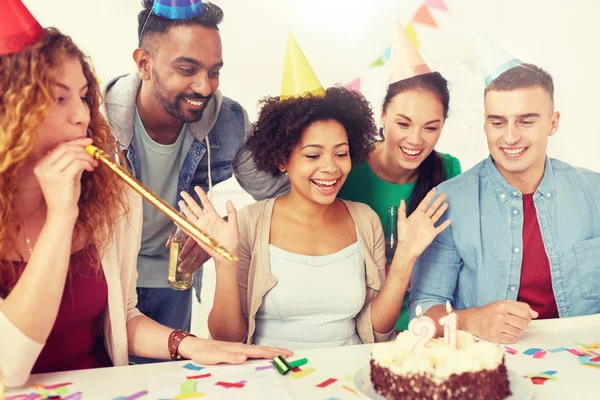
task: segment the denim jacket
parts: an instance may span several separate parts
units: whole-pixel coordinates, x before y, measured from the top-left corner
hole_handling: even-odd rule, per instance
[[[446,193],[449,208],[441,222],[447,218],[451,220],[451,226],[439,235],[417,261],[411,280],[410,299],[411,318],[415,316],[415,308],[419,303],[425,312],[433,306],[445,304],[448,299],[457,310],[478,307],[505,299],[517,300],[520,282],[522,257],[523,202],[521,193],[509,184],[499,172],[490,157],[463,174],[438,186],[438,193]],[[600,190],[600,174],[589,170],[576,168],[558,160],[546,158],[543,178],[533,197],[542,238],[550,266],[553,291],[560,317],[572,317],[600,312]]]
[[[181,199],[179,193],[185,190],[198,200],[192,188],[197,185],[208,191],[209,187],[209,171],[208,166],[210,157],[210,176],[214,185],[229,179],[234,173],[241,186],[257,200],[278,196],[289,189],[289,181],[284,177],[276,178],[267,173],[257,171],[252,155],[244,147],[246,135],[250,130],[250,124],[246,112],[240,104],[222,95],[218,90],[204,109],[202,119],[188,125],[183,143],[183,157],[179,175],[177,202]],[[137,179],[139,176],[139,163],[133,141],[134,129],[134,114],[138,92],[141,86],[141,78],[136,73],[117,77],[108,83],[105,92],[105,112],[113,133],[126,157],[128,167]],[[195,278],[197,290],[201,287],[201,268]],[[165,264],[165,288],[166,286],[167,267]],[[207,148],[207,141],[210,146],[210,153]]]

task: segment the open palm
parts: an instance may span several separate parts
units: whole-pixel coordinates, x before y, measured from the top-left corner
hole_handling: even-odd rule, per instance
[[[226,207],[228,215],[227,220],[223,219],[216,211],[203,190],[197,186],[194,189],[202,203],[202,207],[187,193],[183,191],[182,196],[184,200],[179,203],[184,214],[188,219],[192,223],[203,232],[215,240],[224,247],[232,254],[236,255],[239,243],[239,236],[237,220],[237,213],[231,201],[227,201]],[[202,242],[197,242],[207,253],[217,261],[223,261],[224,257]]]
[[[450,220],[446,221],[438,227],[434,226],[449,206],[445,202],[446,194],[439,195],[431,205],[428,204],[434,199],[436,192],[433,188],[420,203],[413,213],[407,219],[405,202],[401,201],[398,214],[398,245],[395,253],[403,252],[406,257],[415,258],[421,255],[424,250],[428,247],[436,236],[450,225]]]

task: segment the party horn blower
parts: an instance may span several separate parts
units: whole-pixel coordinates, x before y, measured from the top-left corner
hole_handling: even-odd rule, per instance
[[[239,259],[222,246],[215,240],[200,230],[179,214],[176,210],[153,193],[142,184],[130,175],[125,169],[113,162],[105,152],[93,145],[89,145],[84,148],[93,158],[99,160],[107,166],[130,186],[170,219],[180,226],[193,237],[196,241],[204,243],[229,261],[236,261]]]

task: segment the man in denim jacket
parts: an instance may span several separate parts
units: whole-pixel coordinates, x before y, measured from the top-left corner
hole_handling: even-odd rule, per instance
[[[159,17],[152,9],[153,0],[145,0],[144,10],[138,16],[139,47],[134,53],[138,73],[118,77],[108,83],[106,91],[106,113],[114,135],[125,153],[128,166],[138,179],[170,204],[176,208],[182,191],[193,193],[193,187],[197,185],[208,191],[212,186],[228,179],[235,173],[242,187],[258,200],[274,196],[286,191],[290,185],[285,178],[279,179],[257,171],[250,153],[243,149],[246,134],[251,129],[247,114],[240,104],[222,95],[219,90],[219,72],[223,64],[219,31],[217,27],[223,16],[222,10],[214,4],[204,2],[202,14],[190,19],[176,20]],[[175,329],[190,330],[192,290],[179,291],[168,288],[167,279],[169,250],[166,244],[175,228],[172,222],[145,201],[141,251],[138,258],[138,309],[158,322]],[[208,256],[190,238],[184,247],[181,267],[190,274],[197,270],[193,281],[199,298],[202,266]]]
[[[490,82],[485,90],[485,128],[490,156],[467,172],[438,186],[438,193],[446,193],[449,208],[442,220],[451,219],[451,226],[439,235],[417,261],[412,277],[410,302],[411,316],[415,317],[415,307],[420,304],[425,314],[436,321],[446,313],[445,302],[451,302],[458,317],[458,328],[490,341],[505,343],[514,343],[533,318],[573,317],[600,312],[600,291],[597,286],[600,276],[600,173],[577,168],[546,156],[548,138],[558,130],[560,113],[554,111],[553,80],[547,72],[533,65],[518,63]]]

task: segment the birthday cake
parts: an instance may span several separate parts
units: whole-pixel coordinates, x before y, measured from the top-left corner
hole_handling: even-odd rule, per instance
[[[424,347],[420,347],[410,352],[419,338],[407,330],[399,334],[395,341],[378,344],[373,348],[371,359],[371,380],[376,391],[389,400],[398,399],[406,400],[417,399],[475,399],[488,400],[503,399],[511,394],[504,359],[503,350],[497,345],[486,342],[476,342],[473,336],[463,331],[457,331],[457,347],[451,347],[441,338],[432,339]]]

